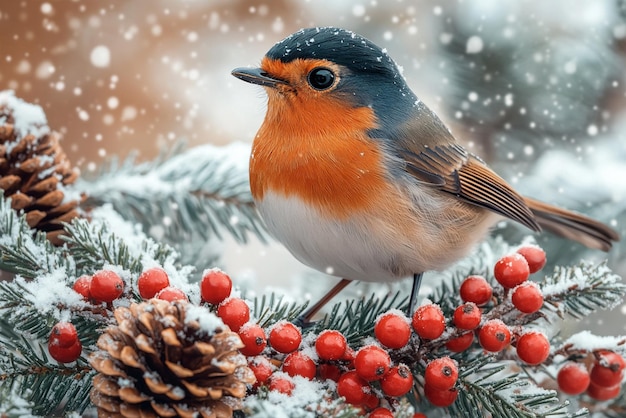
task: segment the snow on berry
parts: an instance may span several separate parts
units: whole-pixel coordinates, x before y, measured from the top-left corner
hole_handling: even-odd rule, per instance
[[[216,305],[221,303],[231,295],[232,287],[232,279],[225,273],[217,268],[204,270],[200,285],[201,297],[203,301]]]
[[[504,256],[497,261],[494,267],[494,275],[497,281],[505,288],[514,288],[528,279],[530,272],[528,263],[522,255],[518,253],[508,255]]]
[[[458,378],[458,367],[455,361],[446,356],[434,359],[427,366],[424,375],[425,384],[429,385],[434,389],[443,391],[451,389],[455,385]]]
[[[570,361],[563,365],[560,369],[557,375],[557,383],[561,391],[570,395],[578,395],[586,391],[590,383],[590,376],[585,366],[585,365]]]
[[[168,274],[161,268],[155,267],[146,270],[142,272],[137,281],[138,292],[142,298],[149,299],[156,296],[155,295],[160,291],[170,285]]]
[[[293,377],[296,376],[301,376],[312,380],[316,375],[316,364],[312,359],[301,351],[295,351],[289,354],[288,354],[283,363],[282,370],[289,375]]]
[[[177,288],[171,286],[167,286],[159,291],[155,296],[158,299],[165,300],[171,302],[178,300],[188,301],[188,296],[181,290]]]
[[[510,344],[511,336],[510,331],[507,325],[499,319],[493,319],[488,321],[480,328],[478,336],[479,344],[486,350],[492,352],[499,352]]]
[[[540,270],[545,266],[546,262],[546,254],[544,250],[538,246],[534,245],[525,245],[517,250],[517,253],[521,254],[526,260],[528,264],[530,275]]]
[[[440,337],[445,329],[445,319],[441,308],[435,304],[428,304],[419,307],[415,312],[412,318],[412,324],[413,328],[420,338],[432,340]]]
[[[109,303],[121,296],[124,290],[124,283],[120,276],[116,272],[109,270],[100,270],[93,274],[90,287],[90,295],[96,300],[100,302],[105,302]]]
[[[538,285],[531,281],[526,281],[513,289],[511,300],[514,306],[521,312],[529,314],[539,311],[543,305],[544,300],[543,295]]]
[[[468,302],[456,308],[453,315],[453,322],[456,327],[460,329],[472,330],[478,327],[481,321],[482,315],[480,310],[476,304],[472,302]]]
[[[367,381],[381,380],[391,367],[391,360],[389,354],[383,348],[373,345],[367,345],[357,351],[354,363],[355,369],[358,375]]]
[[[374,332],[376,337],[380,342],[383,345],[388,348],[397,349],[404,347],[409,341],[411,333],[411,326],[409,325],[409,321],[403,313],[399,311],[392,312],[388,312],[378,317],[375,323]]]
[[[278,352],[288,354],[298,349],[302,340],[302,335],[300,329],[290,322],[286,321],[279,321],[270,328],[268,341],[271,347]]]
[[[267,340],[264,329],[257,324],[250,323],[248,322],[239,329],[238,334],[242,341],[244,347],[240,349],[241,353],[247,356],[255,356],[261,353],[266,348]]]
[[[246,323],[250,320],[250,309],[247,303],[243,299],[232,297],[223,301],[218,307],[217,314],[232,330],[236,332]]]
[[[315,348],[319,357],[324,360],[337,360],[342,358],[346,351],[347,347],[347,342],[345,337],[341,332],[334,330],[324,330],[317,336],[315,343]]]
[[[385,394],[385,395],[395,397],[403,396],[410,391],[413,385],[413,376],[409,367],[404,364],[400,364],[400,365],[392,367],[386,375],[381,379],[381,388]]]

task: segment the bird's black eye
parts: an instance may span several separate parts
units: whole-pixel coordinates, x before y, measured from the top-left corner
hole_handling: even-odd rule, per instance
[[[332,71],[327,68],[319,67],[314,69],[309,73],[308,78],[309,83],[314,89],[319,90],[323,90],[327,89],[333,85],[335,79],[335,75]]]

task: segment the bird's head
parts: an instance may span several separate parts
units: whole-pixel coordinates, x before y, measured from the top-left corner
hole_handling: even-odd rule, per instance
[[[296,107],[303,117],[320,117],[325,109],[368,108],[373,110],[377,128],[388,132],[405,120],[418,101],[407,85],[398,67],[385,51],[367,39],[350,31],[332,27],[320,27],[300,30],[277,43],[267,52],[259,68],[236,68],[231,74],[245,81],[266,87],[269,98],[269,109],[278,108],[282,111]]]

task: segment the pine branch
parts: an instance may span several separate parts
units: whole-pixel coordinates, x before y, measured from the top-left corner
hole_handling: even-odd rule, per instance
[[[45,234],[33,231],[28,225],[25,218],[11,208],[10,199],[5,199],[2,190],[0,190],[0,269],[31,278],[43,273],[47,273],[60,268],[72,271],[74,267],[71,258],[67,258],[61,250],[51,244],[46,238]]]
[[[571,415],[567,410],[569,403],[560,401],[556,391],[550,391],[537,387],[528,377],[521,373],[511,373],[506,363],[496,362],[495,356],[478,356],[464,367],[459,379],[462,389],[456,402],[448,409],[452,416],[483,416],[487,412],[494,416],[512,418],[580,417],[587,415],[587,411],[583,409]]]
[[[70,252],[75,261],[79,273],[91,273],[107,264],[119,266],[134,273],[140,273],[143,269],[143,263],[149,258],[162,265],[174,262],[178,255],[172,248],[165,244],[157,243],[144,235],[138,233],[140,240],[129,239],[113,232],[110,224],[103,222],[91,222],[84,219],[76,219],[66,226],[68,236],[63,238],[70,245]],[[131,246],[133,242],[137,245]]]
[[[76,411],[82,412],[89,404],[88,394],[91,387],[92,370],[83,359],[79,359],[73,367],[63,367],[50,363],[43,347],[36,338],[29,339],[7,319],[5,314],[0,321],[0,334],[2,338],[0,344],[0,389],[11,398],[0,398],[2,408],[16,396],[32,406],[32,413],[43,416],[49,416],[54,412],[59,410]],[[10,387],[12,392],[7,393]]]
[[[268,296],[262,294],[260,301],[258,297],[254,299],[252,315],[260,326],[264,328],[268,327],[281,320],[293,321],[301,315],[307,307],[307,303],[300,305],[296,302],[285,302],[283,296],[278,296],[274,293],[272,293]]]
[[[581,319],[600,309],[611,309],[621,303],[626,293],[626,284],[621,282],[621,278],[612,272],[605,262],[597,265],[585,262],[581,262],[578,266],[568,267],[557,267],[551,276],[547,276],[540,285],[545,301],[544,307],[551,310],[561,316],[566,314],[576,319]]]
[[[153,162],[136,164],[132,156],[119,165],[115,159],[102,171],[97,179],[77,182],[76,189],[89,195],[85,207],[97,207],[109,202],[125,219],[141,223],[146,231],[157,226],[164,227],[164,239],[169,242],[180,242],[192,236],[196,236],[205,241],[214,236],[222,239],[224,230],[241,243],[247,243],[249,232],[265,240],[264,228],[255,208],[249,189],[247,169],[240,163],[248,158],[249,151],[246,147],[236,144],[228,147],[199,146],[183,152],[180,146],[171,151],[171,155],[162,155]]]

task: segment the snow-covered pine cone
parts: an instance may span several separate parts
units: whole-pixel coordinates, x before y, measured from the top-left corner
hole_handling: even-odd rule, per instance
[[[63,223],[68,222],[78,215],[77,207],[81,198],[71,199],[63,192],[63,187],[74,182],[78,175],[78,171],[72,167],[59,142],[60,135],[49,130],[43,110],[38,106],[27,103],[13,96],[12,92],[0,91],[0,189],[4,190],[5,197],[10,197],[12,208],[19,211],[23,209],[29,226],[46,233],[48,239],[55,245],[63,244],[59,237],[63,231]]]
[[[90,361],[93,368],[99,372],[94,378],[91,399],[98,409],[99,417],[141,417],[231,417],[234,410],[242,408],[241,400],[246,394],[246,385],[254,383],[254,375],[247,365],[245,357],[237,351],[243,345],[238,335],[232,332],[204,308],[182,301],[169,302],[155,299],[128,307],[119,307],[113,312],[118,325],[111,326],[102,334],[97,343],[100,350],[92,354]]]

